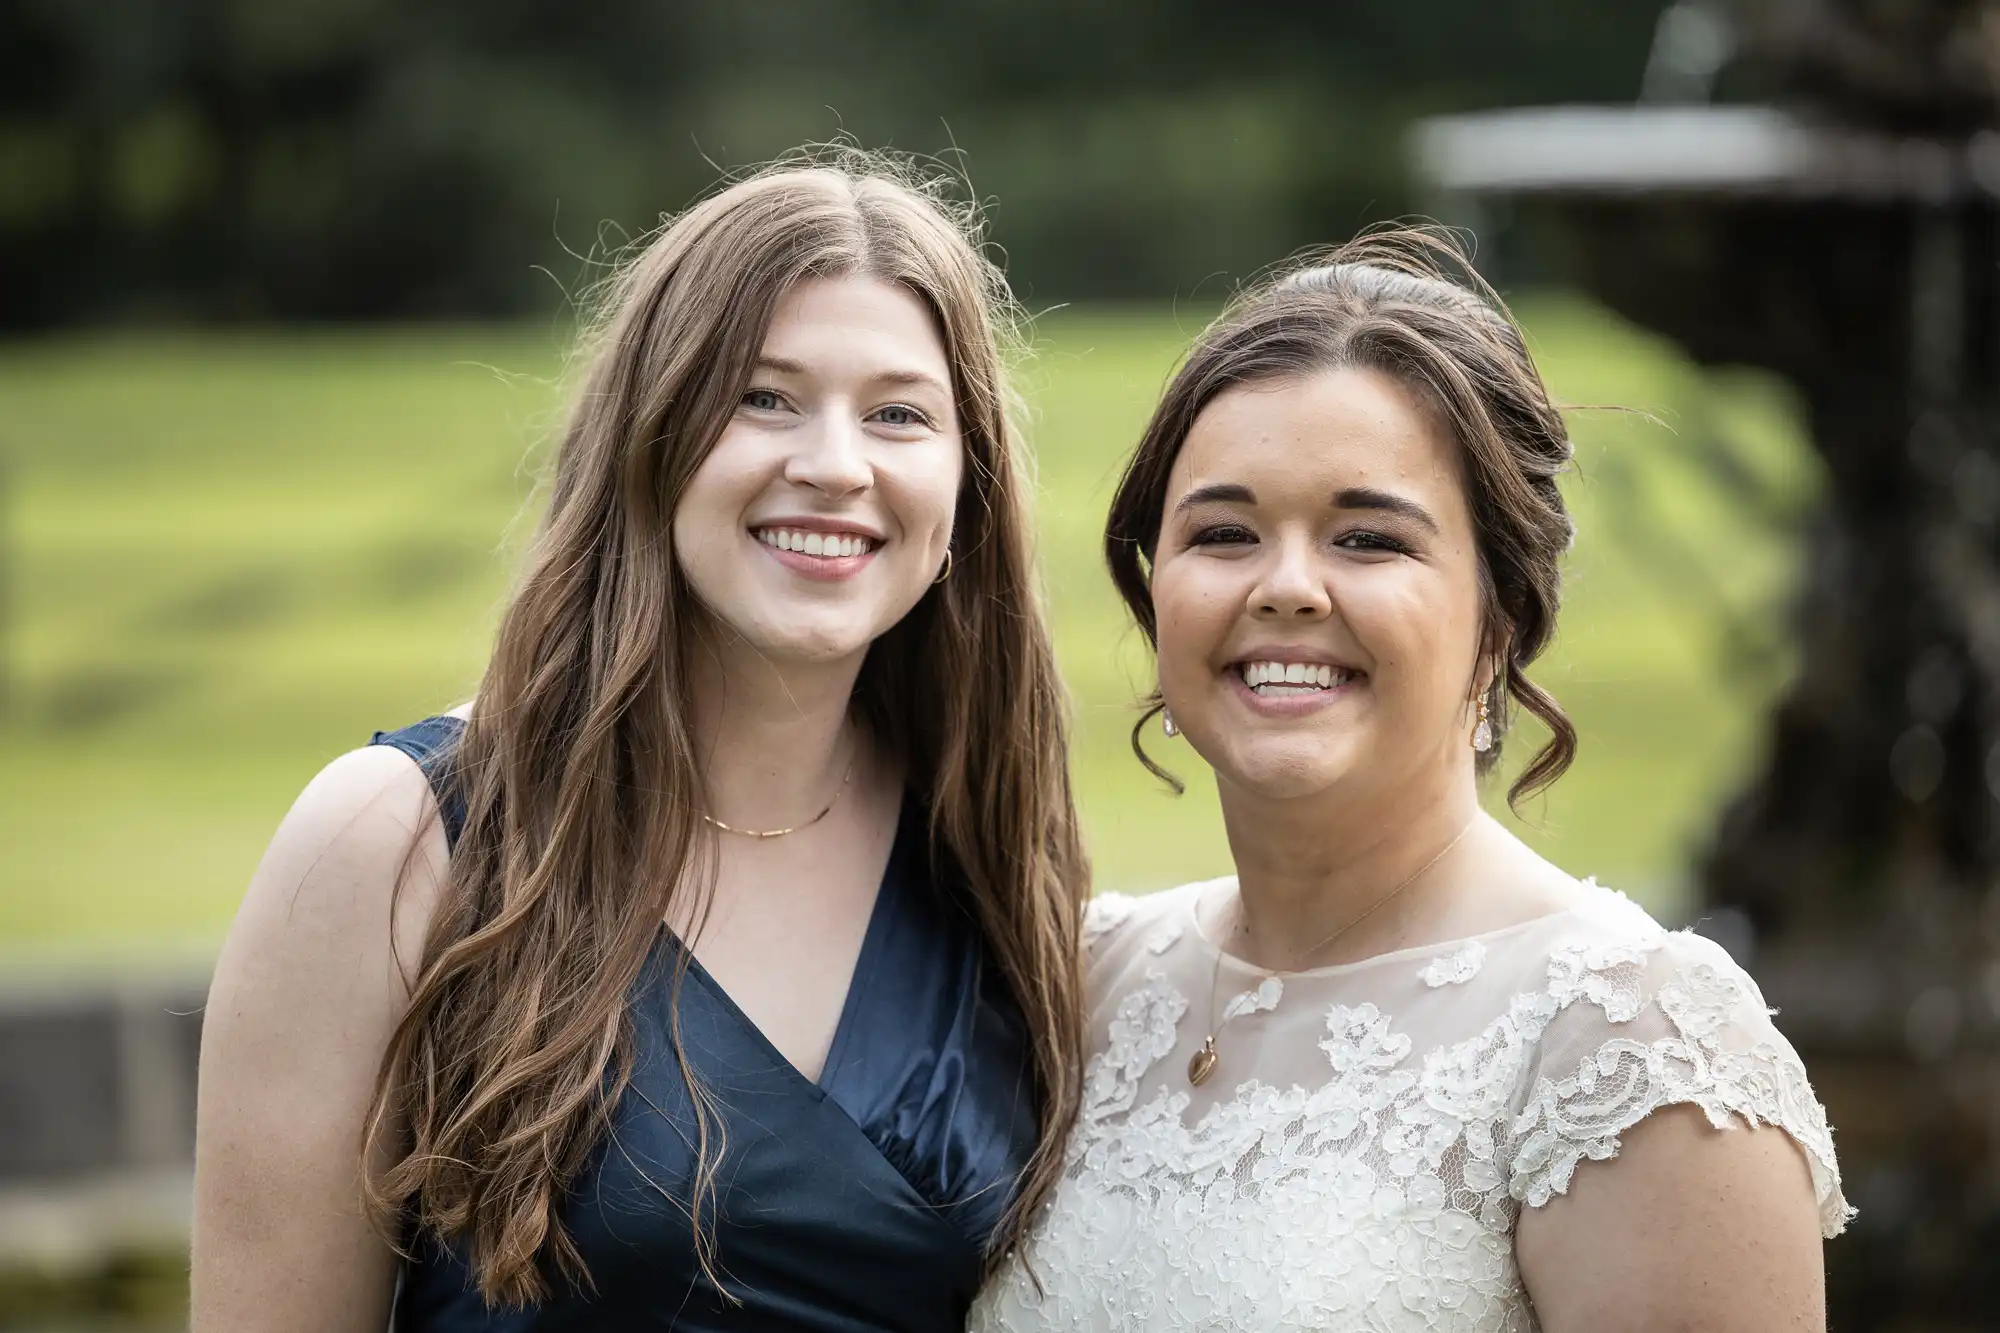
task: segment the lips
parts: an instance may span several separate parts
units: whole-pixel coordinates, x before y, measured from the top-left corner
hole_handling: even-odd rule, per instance
[[[851,522],[814,518],[783,517],[750,526],[749,533],[781,565],[795,575],[814,583],[838,583],[859,575],[887,543],[881,534]]]

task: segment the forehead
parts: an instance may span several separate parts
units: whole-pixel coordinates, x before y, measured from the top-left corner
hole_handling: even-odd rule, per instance
[[[786,292],[775,309],[762,349],[763,354],[777,359],[824,363],[865,362],[867,369],[916,369],[948,381],[946,354],[930,309],[905,286],[873,277],[856,275],[836,278],[809,279]]]
[[[1356,486],[1395,487],[1427,502],[1440,514],[1455,509],[1462,489],[1457,444],[1415,393],[1387,374],[1367,368],[1348,367],[1238,386],[1218,395],[1199,414],[1175,463],[1170,489],[1177,492],[1197,486],[1233,482],[1248,484],[1263,502],[1299,492],[1321,506],[1335,490]]]

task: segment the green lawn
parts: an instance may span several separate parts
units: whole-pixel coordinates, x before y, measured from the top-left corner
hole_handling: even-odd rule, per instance
[[[369,734],[451,704],[474,684],[513,554],[532,523],[532,484],[560,409],[561,347],[552,329],[430,328],[419,330],[124,335],[0,346],[0,848],[0,942],[37,949],[213,945],[274,823],[315,768]],[[1765,634],[1792,569],[1792,540],[1690,461],[1695,440],[1715,434],[1786,511],[1809,500],[1814,477],[1784,396],[1756,380],[1710,376],[1590,306],[1550,296],[1522,304],[1552,385],[1566,401],[1621,405],[1654,413],[1580,412],[1574,419],[1582,468],[1571,489],[1581,523],[1561,644],[1539,673],[1581,726],[1584,757],[1554,797],[1530,808],[1527,835],[1568,868],[1627,886],[1671,912],[1711,813],[1755,759],[1757,710],[1783,676],[1783,653],[1754,659],[1726,648],[1744,624]],[[1102,886],[1141,890],[1223,871],[1228,863],[1205,774],[1184,744],[1164,748],[1191,788],[1176,801],[1128,756],[1132,690],[1147,668],[1096,557],[1098,527],[1120,462],[1198,315],[1137,308],[1066,311],[1043,318],[1024,378],[1038,463],[1043,553],[1062,663],[1078,709],[1078,784]]]

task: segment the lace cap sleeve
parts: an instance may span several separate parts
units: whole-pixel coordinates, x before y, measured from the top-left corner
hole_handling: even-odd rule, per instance
[[[1774,1024],[1756,984],[1716,943],[1687,932],[1655,930],[1634,940],[1587,940],[1561,944],[1550,954],[1548,1003],[1551,1007],[1538,1058],[1525,1079],[1512,1129],[1508,1179],[1511,1196],[1533,1208],[1566,1191],[1580,1161],[1614,1158],[1623,1133],[1663,1106],[1698,1105],[1715,1127],[1776,1125],[1794,1139],[1808,1159],[1824,1237],[1838,1235],[1852,1215],[1843,1195],[1829,1126],[1799,1057]]]
[[[1137,901],[1128,895],[1112,892],[1101,892],[1092,897],[1086,906],[1082,930],[1082,943],[1087,957],[1095,958],[1101,950],[1106,940],[1131,918],[1137,906]]]

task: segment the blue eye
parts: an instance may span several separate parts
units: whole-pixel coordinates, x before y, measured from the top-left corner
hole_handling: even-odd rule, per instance
[[[766,389],[751,389],[745,393],[741,401],[743,406],[758,411],[779,411],[784,405],[783,399],[776,392]]]
[[[927,418],[915,408],[902,404],[891,404],[878,410],[874,415],[883,424],[897,429],[925,426],[930,424]]]

